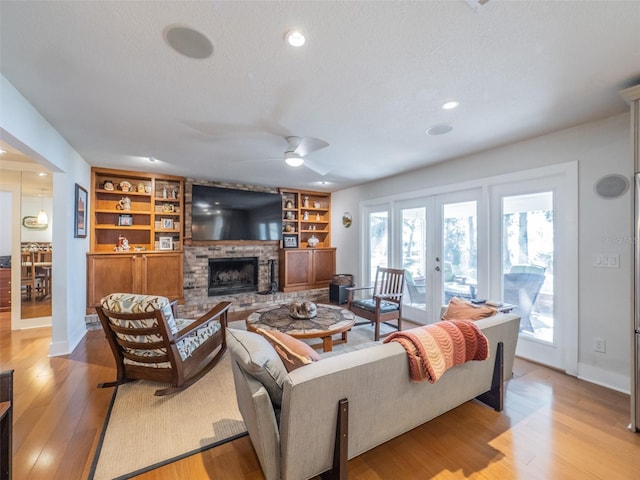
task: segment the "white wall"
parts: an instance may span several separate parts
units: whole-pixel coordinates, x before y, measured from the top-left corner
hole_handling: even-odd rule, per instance
[[[53,264],[54,275],[53,284],[52,341],[49,353],[54,356],[70,353],[85,334],[86,328],[84,320],[86,308],[86,260],[85,255],[89,246],[89,238],[77,239],[73,237],[73,211],[75,196],[75,182],[88,189],[90,180],[90,166],[46,120],[35,109],[4,76],[0,76],[0,87],[2,107],[2,115],[0,119],[0,134],[3,140],[54,172],[53,179],[53,194],[52,217],[56,219],[52,231],[52,241],[54,245]]]
[[[594,183],[605,174],[618,173],[631,179],[633,171],[630,149],[630,121],[627,113],[529,140],[442,163],[413,172],[337,192],[332,195],[332,240],[337,249],[337,272],[357,274],[360,270],[360,202],[368,200],[461,183],[478,179],[572,161],[578,161],[579,217],[579,300],[578,362],[578,376],[629,393],[630,349],[629,328],[632,311],[632,191],[617,199],[604,201],[595,194]],[[591,256],[595,253],[618,253],[620,257],[620,269],[593,268]],[[593,352],[593,337],[606,338],[608,352],[604,354]],[[342,227],[341,218],[344,211],[349,211],[355,220],[349,230]]]
[[[4,226],[0,230],[0,256],[4,256],[11,255],[11,246],[12,232],[11,228],[6,228],[6,226],[11,225],[12,199],[12,195],[10,191],[0,191],[0,225]],[[2,189],[2,185],[0,183],[0,189]]]

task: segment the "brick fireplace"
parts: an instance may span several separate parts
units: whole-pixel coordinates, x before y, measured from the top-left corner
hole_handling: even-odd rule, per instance
[[[258,257],[239,257],[237,258],[208,258],[208,292],[209,296],[213,296],[247,292],[254,292],[258,290]]]
[[[188,318],[195,318],[222,301],[232,301],[232,311],[251,310],[289,302],[296,298],[302,298],[321,303],[328,303],[328,288],[289,293],[271,292],[271,271],[273,267],[277,283],[279,265],[278,254],[279,242],[214,242],[207,244],[190,245],[191,213],[191,187],[193,183],[269,191],[278,191],[273,189],[255,188],[246,185],[228,184],[190,179],[185,180],[185,224],[184,267],[184,304],[179,306],[179,315]],[[222,261],[234,263],[237,259],[256,258],[255,265],[256,286],[241,292],[235,286],[224,291],[210,291],[209,278],[209,264]]]

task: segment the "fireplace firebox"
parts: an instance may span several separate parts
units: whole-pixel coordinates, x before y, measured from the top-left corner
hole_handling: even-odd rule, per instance
[[[258,285],[258,257],[240,257],[236,258],[209,258],[209,272],[208,295],[213,296],[246,292],[252,292],[257,291]]]

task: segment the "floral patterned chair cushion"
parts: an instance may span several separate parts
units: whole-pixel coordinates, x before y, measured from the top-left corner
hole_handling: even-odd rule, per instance
[[[175,335],[182,329],[195,321],[175,318],[168,298],[161,296],[132,294],[126,293],[113,293],[102,298],[101,305],[105,310],[122,313],[141,313],[162,310],[171,336]],[[203,343],[221,328],[220,322],[211,322],[203,327],[198,329],[190,335],[175,344],[183,361],[187,358]],[[108,317],[112,323],[125,328],[134,326],[138,328],[158,328],[156,317],[151,317],[147,320],[124,320]],[[119,337],[130,342],[141,343],[149,343],[163,341],[159,335],[138,336],[122,334],[118,334]],[[152,350],[126,349],[132,354],[150,357],[164,355],[166,351],[164,347]],[[126,364],[157,368],[170,368],[170,364],[166,362],[156,363],[140,363],[126,358],[123,360]]]

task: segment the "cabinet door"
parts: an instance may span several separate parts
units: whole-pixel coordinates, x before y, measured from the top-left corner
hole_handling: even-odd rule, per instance
[[[281,285],[284,291],[290,291],[294,289],[308,286],[312,283],[311,250],[292,250],[284,250],[284,261],[281,265]]]
[[[143,291],[147,294],[165,296],[172,300],[183,298],[183,257],[181,253],[174,253],[170,254],[165,254],[143,255],[145,267],[143,271]]]
[[[122,292],[134,292],[133,255],[91,255],[88,257],[87,280],[87,307],[90,308],[99,305],[101,299],[108,294]]]
[[[335,249],[321,249],[319,250],[313,250],[313,273],[314,277],[312,281],[315,288],[329,285],[335,272],[335,262],[336,260]]]

